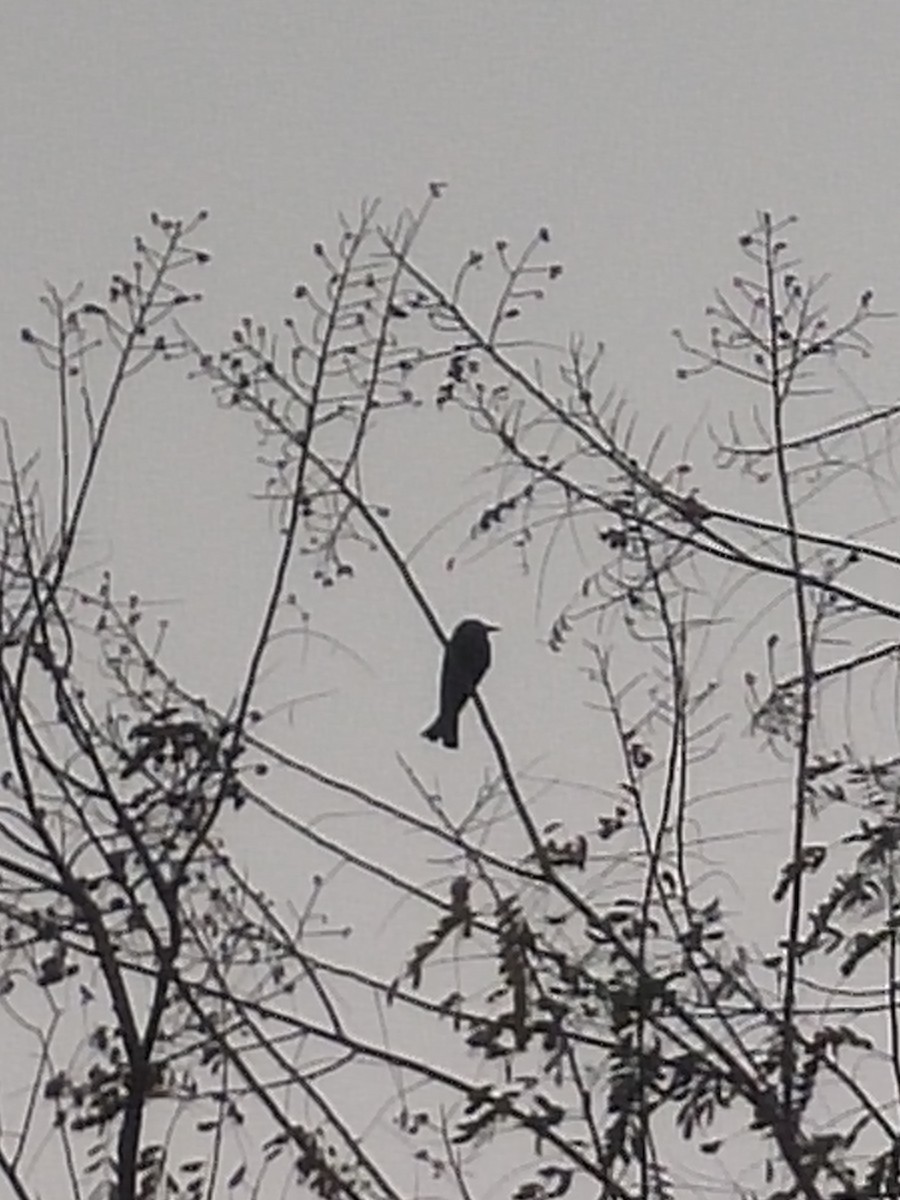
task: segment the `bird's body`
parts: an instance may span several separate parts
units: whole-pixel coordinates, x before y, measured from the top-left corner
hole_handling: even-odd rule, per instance
[[[447,748],[457,748],[459,743],[458,726],[460,713],[490,665],[491,657],[489,634],[498,628],[477,619],[466,619],[457,626],[448,642],[443,661],[440,685],[440,710],[434,722],[423,731],[423,736],[433,741],[440,741]]]

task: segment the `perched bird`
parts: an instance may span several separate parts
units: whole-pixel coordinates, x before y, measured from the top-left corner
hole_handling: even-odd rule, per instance
[[[432,741],[441,741],[446,748],[458,748],[458,726],[460,712],[484,675],[491,662],[489,634],[500,627],[473,618],[462,621],[455,629],[447,645],[442,666],[440,686],[440,708],[438,716],[430,726],[422,731],[422,735]]]

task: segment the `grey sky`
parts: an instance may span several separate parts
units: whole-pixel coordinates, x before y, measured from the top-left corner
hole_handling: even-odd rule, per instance
[[[150,209],[185,216],[205,205],[212,215],[201,235],[215,259],[198,281],[209,298],[194,327],[215,347],[242,313],[276,324],[290,308],[293,283],[313,278],[310,244],[334,236],[337,208],[354,213],[361,198],[381,196],[386,218],[402,204],[417,205],[432,177],[452,184],[421,241],[427,263],[446,278],[471,246],[525,238],[546,222],[564,270],[534,329],[548,340],[564,341],[572,328],[608,346],[603,381],[628,395],[649,432],[665,424],[684,437],[714,399],[708,388],[678,389],[671,375],[680,358],[668,332],[676,324],[702,335],[710,292],[739,266],[734,238],[762,206],[802,217],[797,240],[812,269],[833,270],[836,302],[871,285],[886,308],[896,306],[900,232],[896,209],[900,80],[894,62],[900,16],[893,5],[676,3],[558,4],[417,4],[163,3],[151,5],[31,4],[6,12],[0,78],[4,173],[0,326],[7,364],[7,398],[21,456],[52,437],[51,385],[18,342],[18,327],[40,322],[35,301],[44,280],[102,287],[108,272],[126,261]],[[100,482],[83,560],[113,565],[119,586],[173,603],[171,653],[195,685],[226,701],[255,626],[273,549],[269,513],[245,497],[262,484],[246,424],[219,412],[177,366],[137,381]],[[379,706],[355,671],[340,675],[341,704],[359,705],[359,753],[401,750],[432,707],[434,645],[387,575],[374,564],[356,585],[328,598],[305,591],[318,627],[345,638],[371,665]],[[473,610],[508,627],[492,678],[498,711],[518,687],[505,673],[514,656],[526,677],[539,668],[549,609],[534,623],[530,585],[519,584],[509,557],[447,577],[440,567],[468,530],[469,512],[428,546],[416,564],[447,618]],[[404,424],[405,468],[395,526],[410,545],[454,506],[459,478],[434,476],[435,458],[472,470],[465,429],[421,411]],[[277,667],[309,694],[335,682],[331,661],[303,675],[288,644]],[[863,384],[879,401],[896,364],[895,339],[884,336]],[[544,715],[516,702],[510,738],[533,749]],[[342,729],[333,706],[316,701],[304,718]],[[557,684],[578,709],[583,697],[567,674]],[[397,486],[398,473],[388,452],[384,487]],[[347,760],[343,735],[334,757]]]
[[[628,395],[648,433],[668,425],[678,448],[692,429],[697,460],[708,453],[703,427],[717,394],[707,383],[687,391],[675,383],[674,325],[703,337],[705,304],[741,265],[735,239],[762,208],[799,214],[796,242],[811,271],[832,270],[838,307],[872,286],[881,307],[899,308],[900,8],[892,4],[676,2],[562,3],[313,3],[156,0],[154,4],[34,1],[6,7],[0,27],[0,154],[5,182],[0,199],[0,341],[6,369],[3,401],[21,458],[54,438],[53,383],[18,340],[21,325],[41,326],[37,299],[44,279],[102,290],[109,271],[127,263],[151,208],[178,217],[208,207],[211,217],[199,236],[214,260],[196,279],[209,299],[192,326],[216,349],[243,313],[276,326],[290,309],[294,283],[315,278],[309,246],[335,237],[337,209],[354,215],[362,197],[381,197],[386,219],[402,205],[419,206],[431,178],[451,184],[422,238],[424,259],[445,280],[472,246],[489,246],[498,235],[520,243],[545,223],[564,271],[532,327],[546,340],[563,342],[573,328],[608,346],[603,381]],[[138,379],[117,425],[89,519],[81,560],[89,582],[110,565],[121,591],[138,590],[172,621],[170,662],[185,685],[227,704],[254,636],[275,550],[270,512],[249,497],[263,483],[249,422],[216,409],[202,384],[189,385],[176,364]],[[399,790],[396,751],[467,799],[486,766],[486,753],[451,764],[417,737],[434,710],[438,648],[383,563],[360,561],[357,581],[323,596],[298,569],[295,588],[319,629],[343,640],[369,667],[286,638],[271,657],[270,699],[337,691],[296,713],[296,741],[315,740],[314,762]],[[471,509],[431,540],[414,564],[449,625],[466,612],[503,625],[486,689],[498,721],[520,761],[541,759],[536,771],[596,780],[601,733],[574,656],[549,675],[540,639],[573,579],[550,580],[546,606],[535,619],[533,587],[502,552],[447,576],[441,564],[465,542]],[[444,425],[429,407],[403,417],[402,478],[389,443],[374,480],[396,504],[396,530],[409,547],[467,495],[490,495],[491,482],[473,478],[475,439],[449,413]],[[874,404],[897,398],[897,333],[885,326],[873,361],[854,377]],[[257,848],[281,884],[297,869],[267,842]],[[734,674],[758,662],[759,645],[746,643]],[[533,705],[522,679],[546,679]],[[463,720],[463,742],[478,745],[477,729]]]

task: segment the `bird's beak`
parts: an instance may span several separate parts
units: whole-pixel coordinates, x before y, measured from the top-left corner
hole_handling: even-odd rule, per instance
[[[484,623],[484,629],[488,632],[496,632],[501,630],[501,627],[497,625],[486,623]]]

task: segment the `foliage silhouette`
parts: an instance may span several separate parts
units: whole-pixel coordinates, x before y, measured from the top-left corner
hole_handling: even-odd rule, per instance
[[[715,415],[705,476],[660,433],[642,448],[638,421],[611,390],[598,397],[601,356],[573,339],[552,388],[534,356],[553,352],[518,332],[560,273],[543,226],[518,255],[505,239],[469,253],[444,287],[414,257],[421,228],[445,189],[434,182],[422,209],[386,226],[367,205],[331,247],[315,243],[319,285],[298,284],[285,345],[266,324],[243,318],[221,351],[209,351],[186,325],[201,296],[179,282],[210,259],[192,241],[206,214],[186,223],[154,216],[128,273],[114,273],[105,298],[47,292],[50,333],[23,330],[22,343],[55,374],[60,429],[53,504],[40,486],[35,461],[17,462],[9,429],[0,577],[0,708],[3,718],[0,895],[6,924],[0,973],[7,1046],[31,1038],[29,1086],[5,1096],[0,1171],[16,1197],[47,1194],[32,1147],[54,1154],[54,1194],[133,1197],[303,1194],[400,1199],[416,1190],[446,1195],[681,1197],[713,1185],[730,1196],[846,1200],[900,1195],[900,903],[897,892],[900,757],[850,717],[838,733],[837,687],[875,688],[900,657],[889,581],[900,554],[852,525],[850,506],[832,505],[827,533],[805,517],[853,469],[887,506],[898,407],[835,398],[836,363],[871,352],[872,293],[835,320],[789,253],[786,222],[763,213],[739,244],[749,268],[715,296],[703,345],[676,331],[683,383],[721,379],[721,405],[756,388],[762,402]],[[473,660],[459,626],[447,646],[435,736],[454,746],[458,713],[470,695],[485,737],[471,745],[491,762],[468,816],[459,820],[404,760],[402,782],[421,810],[292,755],[267,729],[258,699],[266,663],[314,583],[327,590],[362,575],[361,549],[378,548],[439,643],[445,642],[430,596],[391,530],[389,505],[367,489],[373,430],[422,408],[433,397],[433,422],[465,421],[482,437],[500,483],[448,567],[488,550],[567,579],[560,538],[570,534],[583,564],[547,633],[547,671],[579,661],[619,751],[588,808],[550,821],[476,688],[490,661],[482,624]],[[258,631],[227,712],[192,691],[166,659],[166,632],[137,593],[119,597],[108,573],[92,591],[72,566],[110,426],[135,374],[182,365],[260,440],[280,535]],[[713,789],[705,764],[724,765],[729,793],[739,757],[726,722],[743,700],[768,758],[788,776],[774,783],[781,821],[761,861],[773,869],[746,922],[725,899],[729,881],[699,815]],[[228,842],[232,812],[323,861],[302,913],[248,878]],[[316,940],[346,878],[364,881],[367,908],[413,913],[410,941],[379,944],[377,965],[349,932],[331,957]],[[429,849],[411,861],[316,818],[336,801]],[[280,801],[278,779],[304,793],[304,816]],[[485,317],[481,282],[492,264],[500,283]],[[757,834],[752,803],[742,806],[742,845]],[[384,1100],[359,1109],[377,1076]],[[721,664],[710,679],[703,664],[718,644]],[[763,660],[739,674],[736,650]],[[743,624],[729,645],[726,618]]]

